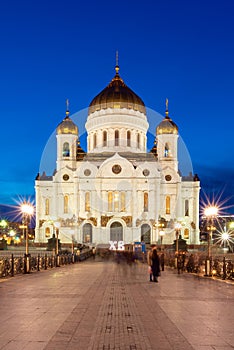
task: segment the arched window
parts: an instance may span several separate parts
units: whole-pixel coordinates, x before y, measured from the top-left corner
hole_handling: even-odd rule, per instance
[[[187,198],[185,201],[185,216],[189,216],[189,201]]]
[[[103,131],[103,147],[106,147],[107,145],[107,131]]]
[[[117,130],[115,130],[115,146],[119,146],[119,131]]]
[[[126,196],[125,198],[125,192],[121,192],[121,212],[125,212],[126,210],[125,205],[125,203],[126,199],[125,201]]]
[[[166,196],[166,214],[170,214],[170,196]]]
[[[83,243],[91,243],[92,241],[92,225],[90,223],[86,223],[85,225],[84,223],[83,230]]]
[[[90,212],[90,192],[86,192],[85,195],[85,210],[86,212]]]
[[[167,143],[165,144],[164,153],[164,157],[169,157],[169,147]]]
[[[127,147],[131,147],[131,132],[129,131],[127,131]]]
[[[140,135],[138,132],[137,137],[137,148],[140,148]]]
[[[68,213],[68,205],[69,199],[68,195],[65,195],[64,198],[64,212],[65,214]]]
[[[113,222],[110,227],[110,240],[113,241],[123,241],[123,227],[121,223],[117,222]]]
[[[119,211],[119,192],[115,192],[114,195],[114,211],[117,212]]]
[[[70,155],[70,149],[68,141],[67,143],[66,141],[63,145],[63,157],[69,157]]]
[[[184,230],[184,239],[189,239],[189,230],[190,229],[186,228]]]
[[[146,244],[150,244],[151,238],[151,229],[149,225],[147,224],[143,224],[141,227],[141,242],[145,242]]]
[[[111,212],[113,211],[113,192],[108,192],[108,211]]]
[[[49,215],[50,209],[49,204],[49,200],[48,197],[45,201],[45,215]]]
[[[97,146],[97,137],[96,133],[94,133],[93,138],[93,148],[96,148]]]
[[[50,228],[48,227],[46,227],[45,230],[45,237],[48,238],[51,236],[50,232]]]
[[[148,193],[145,192],[144,195],[144,212],[148,212]]]

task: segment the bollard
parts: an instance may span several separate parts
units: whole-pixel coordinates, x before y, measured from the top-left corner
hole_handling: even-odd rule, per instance
[[[30,273],[30,254],[24,254],[24,273],[26,274]]]
[[[223,274],[222,279],[225,280],[226,278],[227,273],[226,266],[226,260],[224,256],[223,259]]]
[[[37,271],[40,271],[40,254],[38,254],[37,263]]]
[[[47,270],[47,254],[45,254],[45,270]]]
[[[207,256],[205,263],[205,275],[203,275],[207,277],[211,276],[211,262],[209,258]]]
[[[14,257],[12,253],[11,256],[11,276],[14,277]]]
[[[56,256],[56,267],[60,267],[60,257],[58,253]]]

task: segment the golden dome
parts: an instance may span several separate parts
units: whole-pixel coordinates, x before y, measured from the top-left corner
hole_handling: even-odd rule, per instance
[[[116,72],[114,77],[107,87],[98,94],[91,102],[89,106],[89,114],[102,109],[113,108],[111,109],[118,108],[124,108],[131,109],[142,112],[142,113],[146,114],[145,104],[140,97],[133,92],[124,82],[120,77],[118,71],[119,71],[119,67],[117,64],[115,68]]]
[[[157,135],[162,134],[178,134],[178,128],[176,124],[175,124],[169,116],[168,107],[168,100],[166,100],[166,108],[165,117],[162,121],[157,127],[156,132]]]
[[[69,116],[69,112],[67,109],[66,114],[66,116],[60,124],[58,125],[57,130],[57,134],[69,134],[78,135],[78,128],[75,124],[70,118]]]

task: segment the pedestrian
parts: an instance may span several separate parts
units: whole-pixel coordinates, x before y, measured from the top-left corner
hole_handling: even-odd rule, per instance
[[[151,269],[152,267],[153,282],[158,282],[158,276],[160,276],[160,260],[156,249],[153,249],[152,254],[152,258],[151,256],[152,262],[152,264]]]
[[[152,249],[148,251],[147,256],[148,271],[149,271],[150,282],[153,282],[152,267],[152,253],[154,248],[155,250],[155,245],[152,245],[151,248]]]
[[[164,258],[164,253],[162,250],[160,257],[161,270],[164,271],[164,263],[165,265]]]
[[[95,260],[96,252],[96,248],[94,246],[92,249],[92,255],[94,260]]]

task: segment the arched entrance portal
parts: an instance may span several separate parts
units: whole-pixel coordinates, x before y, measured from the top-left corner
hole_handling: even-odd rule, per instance
[[[110,227],[110,241],[123,241],[123,227],[121,223],[117,222],[113,222]]]
[[[83,230],[83,243],[91,243],[92,241],[92,225],[90,223],[86,223],[85,225],[84,223]]]
[[[141,242],[145,242],[146,244],[150,244],[151,232],[151,227],[147,224],[143,224],[141,227]]]

